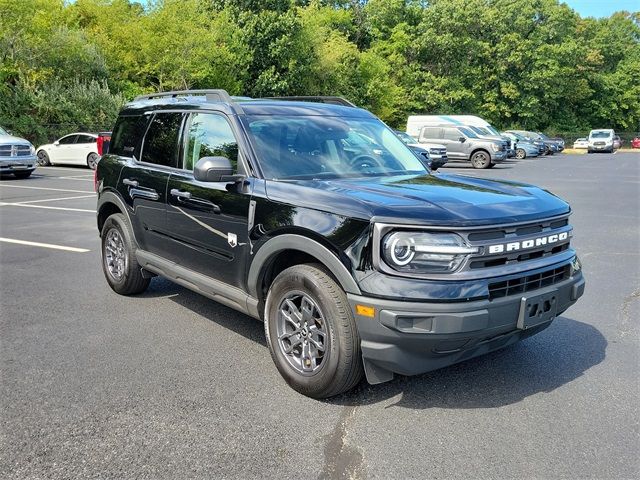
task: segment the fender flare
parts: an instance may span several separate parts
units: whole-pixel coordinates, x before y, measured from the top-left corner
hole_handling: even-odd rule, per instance
[[[258,299],[258,282],[263,268],[273,256],[285,250],[297,250],[311,255],[319,260],[336,278],[341,286],[347,293],[360,294],[360,290],[356,282],[349,271],[329,249],[316,241],[304,236],[295,234],[281,234],[269,240],[258,250],[251,263],[247,279],[247,284],[250,296]]]
[[[115,204],[127,218],[127,219],[131,225],[131,219],[129,214],[129,210],[127,206],[123,200],[115,193],[111,191],[105,191],[100,193],[98,198],[96,212],[96,217],[97,225],[99,230],[99,234],[101,234],[99,221],[101,209],[105,204],[110,203]]]

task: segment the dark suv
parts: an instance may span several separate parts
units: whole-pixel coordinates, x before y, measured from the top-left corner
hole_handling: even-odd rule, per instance
[[[370,384],[391,380],[395,374],[413,375],[442,367],[509,345],[544,329],[583,294],[584,284],[580,263],[571,245],[570,206],[549,192],[524,184],[444,174],[432,175],[394,132],[366,110],[338,105],[268,99],[236,99],[216,90],[157,94],[140,97],[124,107],[115,125],[110,147],[96,168],[97,221],[102,241],[103,271],[111,288],[124,296],[144,292],[153,276],[160,275],[264,322],[268,345],[277,368],[291,386],[302,393],[319,399],[351,389],[365,375]]]

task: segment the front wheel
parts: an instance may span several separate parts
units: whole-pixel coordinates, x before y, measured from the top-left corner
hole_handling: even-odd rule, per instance
[[[486,152],[482,151],[478,151],[473,154],[471,160],[472,166],[477,169],[483,169],[490,168],[491,162],[490,155]]]
[[[520,148],[516,150],[516,158],[519,159],[525,159],[526,157],[526,151],[523,149]]]
[[[151,280],[142,276],[142,272],[135,255],[135,244],[133,234],[125,216],[119,213],[108,217],[102,228],[102,264],[105,277],[111,288],[117,293],[124,295],[131,295],[145,292]]]
[[[265,309],[265,332],[272,357],[279,372],[291,387],[300,393],[313,398],[327,398],[349,390],[359,383],[363,375],[360,340],[355,321],[345,293],[329,274],[318,265],[303,264],[290,267],[279,274],[269,289]]]
[[[99,158],[98,154],[94,153],[90,153],[87,158],[87,165],[91,170],[95,170],[97,166],[99,159]]]
[[[49,166],[50,164],[50,160],[48,154],[44,151],[42,150],[37,153],[37,164],[40,166]]]

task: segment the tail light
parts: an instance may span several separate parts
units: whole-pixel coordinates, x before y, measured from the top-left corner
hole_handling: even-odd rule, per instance
[[[97,141],[97,151],[98,155],[102,156],[103,155],[103,151],[104,137],[100,136],[98,136]]]

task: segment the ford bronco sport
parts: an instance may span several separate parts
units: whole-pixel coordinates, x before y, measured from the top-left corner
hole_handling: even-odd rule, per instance
[[[431,173],[390,128],[364,109],[326,103],[232,98],[223,90],[161,93],[138,97],[120,112],[109,149],[96,169],[97,222],[102,241],[102,264],[106,280],[115,292],[126,295],[142,293],[157,274],[264,322],[267,341],[276,367],[294,389],[313,398],[325,398],[355,387],[364,374],[371,384],[389,381],[395,374],[412,375],[443,367],[506,346],[541,331],[582,295],[585,283],[578,258],[570,243],[572,234],[567,203],[541,189],[524,184]]]

